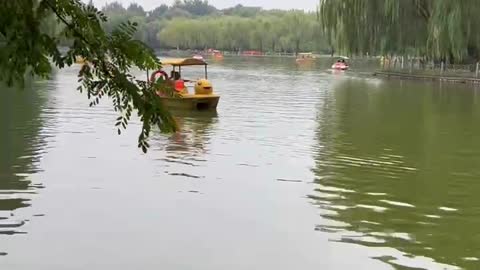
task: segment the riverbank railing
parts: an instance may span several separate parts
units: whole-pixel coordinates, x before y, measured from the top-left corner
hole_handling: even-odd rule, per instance
[[[241,56],[260,57],[288,57],[292,58],[297,56],[296,55],[295,53],[281,52],[262,52],[258,54],[250,54],[243,52],[234,52],[224,51],[223,54],[227,56]]]
[[[257,57],[274,57],[295,58],[296,54],[292,52],[271,52],[249,51],[222,51],[223,55],[228,56],[234,56]],[[198,53],[202,54],[206,53],[205,51],[191,50],[177,50],[173,49],[175,50],[162,50],[162,54],[170,56],[182,56],[186,57],[194,54],[198,54]]]
[[[480,63],[470,64],[450,64],[443,62],[438,62],[426,61],[416,58],[394,57],[396,58],[380,58],[380,64],[381,70],[387,72],[403,73],[413,75],[422,75],[446,77],[480,78]]]

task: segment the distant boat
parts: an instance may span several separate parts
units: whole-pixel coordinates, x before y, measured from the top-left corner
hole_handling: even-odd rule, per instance
[[[204,57],[201,55],[197,54],[192,57],[193,58],[199,60],[204,60]]]
[[[222,60],[224,57],[224,55],[222,54],[223,53],[217,50],[214,50],[212,54],[215,59],[218,60]]]
[[[347,57],[339,57],[341,58],[337,60],[337,62],[332,65],[332,69],[336,70],[340,70],[344,71],[349,69],[349,65],[348,64],[345,60],[349,58]]]
[[[245,51],[241,54],[244,56],[262,56],[263,54],[263,53],[259,51],[255,51],[251,50],[253,51]]]
[[[305,63],[309,63],[316,58],[315,57],[313,54],[314,53],[298,53],[296,60],[296,62],[300,64]]]

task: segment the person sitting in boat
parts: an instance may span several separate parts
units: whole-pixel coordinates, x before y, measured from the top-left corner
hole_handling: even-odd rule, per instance
[[[176,71],[172,71],[171,73],[170,80],[175,81],[179,80],[183,80],[185,82],[192,82],[192,81],[187,79],[181,78],[181,77],[180,73]]]
[[[182,79],[180,73],[176,71],[172,71],[170,75],[170,78],[168,78],[168,83],[178,92],[182,94],[188,94],[188,90],[185,85],[184,83],[187,82],[191,82],[188,80]]]
[[[175,81],[175,80],[179,80],[181,77],[179,72],[175,71],[171,71],[170,78],[168,79]]]

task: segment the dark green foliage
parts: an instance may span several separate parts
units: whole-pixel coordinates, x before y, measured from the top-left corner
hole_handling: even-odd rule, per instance
[[[107,14],[110,13],[123,14],[121,13],[126,14],[126,10],[121,3],[117,2],[112,2],[110,3],[105,5],[102,9],[103,12]]]
[[[47,78],[52,71],[51,62],[59,68],[73,65],[76,56],[80,56],[89,62],[83,65],[78,75],[80,84],[78,90],[86,93],[91,102],[91,106],[98,104],[105,95],[113,101],[114,108],[120,115],[116,126],[125,128],[134,110],[142,121],[143,125],[138,142],[139,147],[145,152],[148,146],[147,140],[153,125],[166,133],[177,129],[174,120],[162,107],[156,91],[162,85],[152,85],[144,81],[138,80],[128,72],[133,68],[144,70],[152,70],[160,68],[160,63],[152,51],[140,41],[133,39],[137,24],[128,22],[121,23],[109,33],[104,32],[101,24],[108,21],[104,13],[77,0],[19,0],[13,1],[1,0],[0,19],[0,79],[8,84],[23,83],[25,74],[29,74]],[[59,33],[44,26],[53,16],[63,28]],[[68,39],[73,43],[66,52],[60,53],[58,45],[62,39]],[[119,6],[112,5],[109,9],[122,10]]]
[[[164,16],[166,19],[181,18],[188,18],[193,17],[191,13],[190,13],[186,10],[182,9],[178,7],[173,7],[171,8],[170,8],[165,12]]]
[[[150,11],[148,14],[147,20],[150,21],[152,21],[160,19],[169,9],[168,5],[163,4]]]
[[[234,7],[230,8],[224,10],[224,14],[227,15],[233,16],[248,17],[250,18],[255,17],[261,13],[262,9],[259,7],[246,7],[240,4]]]
[[[131,3],[129,7],[127,9],[128,14],[135,16],[146,16],[146,12],[144,11],[143,7],[135,3]]]
[[[209,4],[207,0],[184,0],[182,1],[176,1],[173,7],[174,8],[178,8],[186,11],[191,14],[195,16],[203,16],[210,15],[218,11],[217,10],[217,9]]]
[[[445,59],[453,61],[461,61],[468,57],[478,57],[480,35],[477,30],[480,26],[480,6],[478,0],[344,0],[340,1],[334,0],[321,0],[319,8],[319,18],[322,22],[327,35],[336,48],[346,53],[359,54],[394,54],[426,57],[432,59]]]

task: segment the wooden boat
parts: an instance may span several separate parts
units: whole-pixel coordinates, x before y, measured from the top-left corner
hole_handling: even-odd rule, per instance
[[[176,96],[168,96],[159,92],[159,95],[164,105],[168,108],[172,109],[195,110],[216,110],[220,97],[213,92],[213,87],[211,83],[208,79],[208,64],[203,59],[189,58],[183,59],[171,59],[161,60],[162,67],[172,67],[171,76],[169,77],[165,71],[161,70],[155,71],[150,78],[151,82],[157,80],[157,75],[160,75],[166,82],[171,84],[176,92]],[[182,79],[182,67],[186,66],[203,66],[205,70],[204,77],[194,81]],[[185,83],[193,83],[193,89],[188,88]]]
[[[198,111],[207,110],[215,110],[218,104],[220,96],[216,95],[205,95],[187,94],[183,94],[180,98],[176,97],[161,97],[164,105],[170,109],[185,110],[200,110]]]
[[[86,62],[86,60],[84,58],[80,56],[76,56],[75,59],[75,63],[78,64],[85,64]]]

